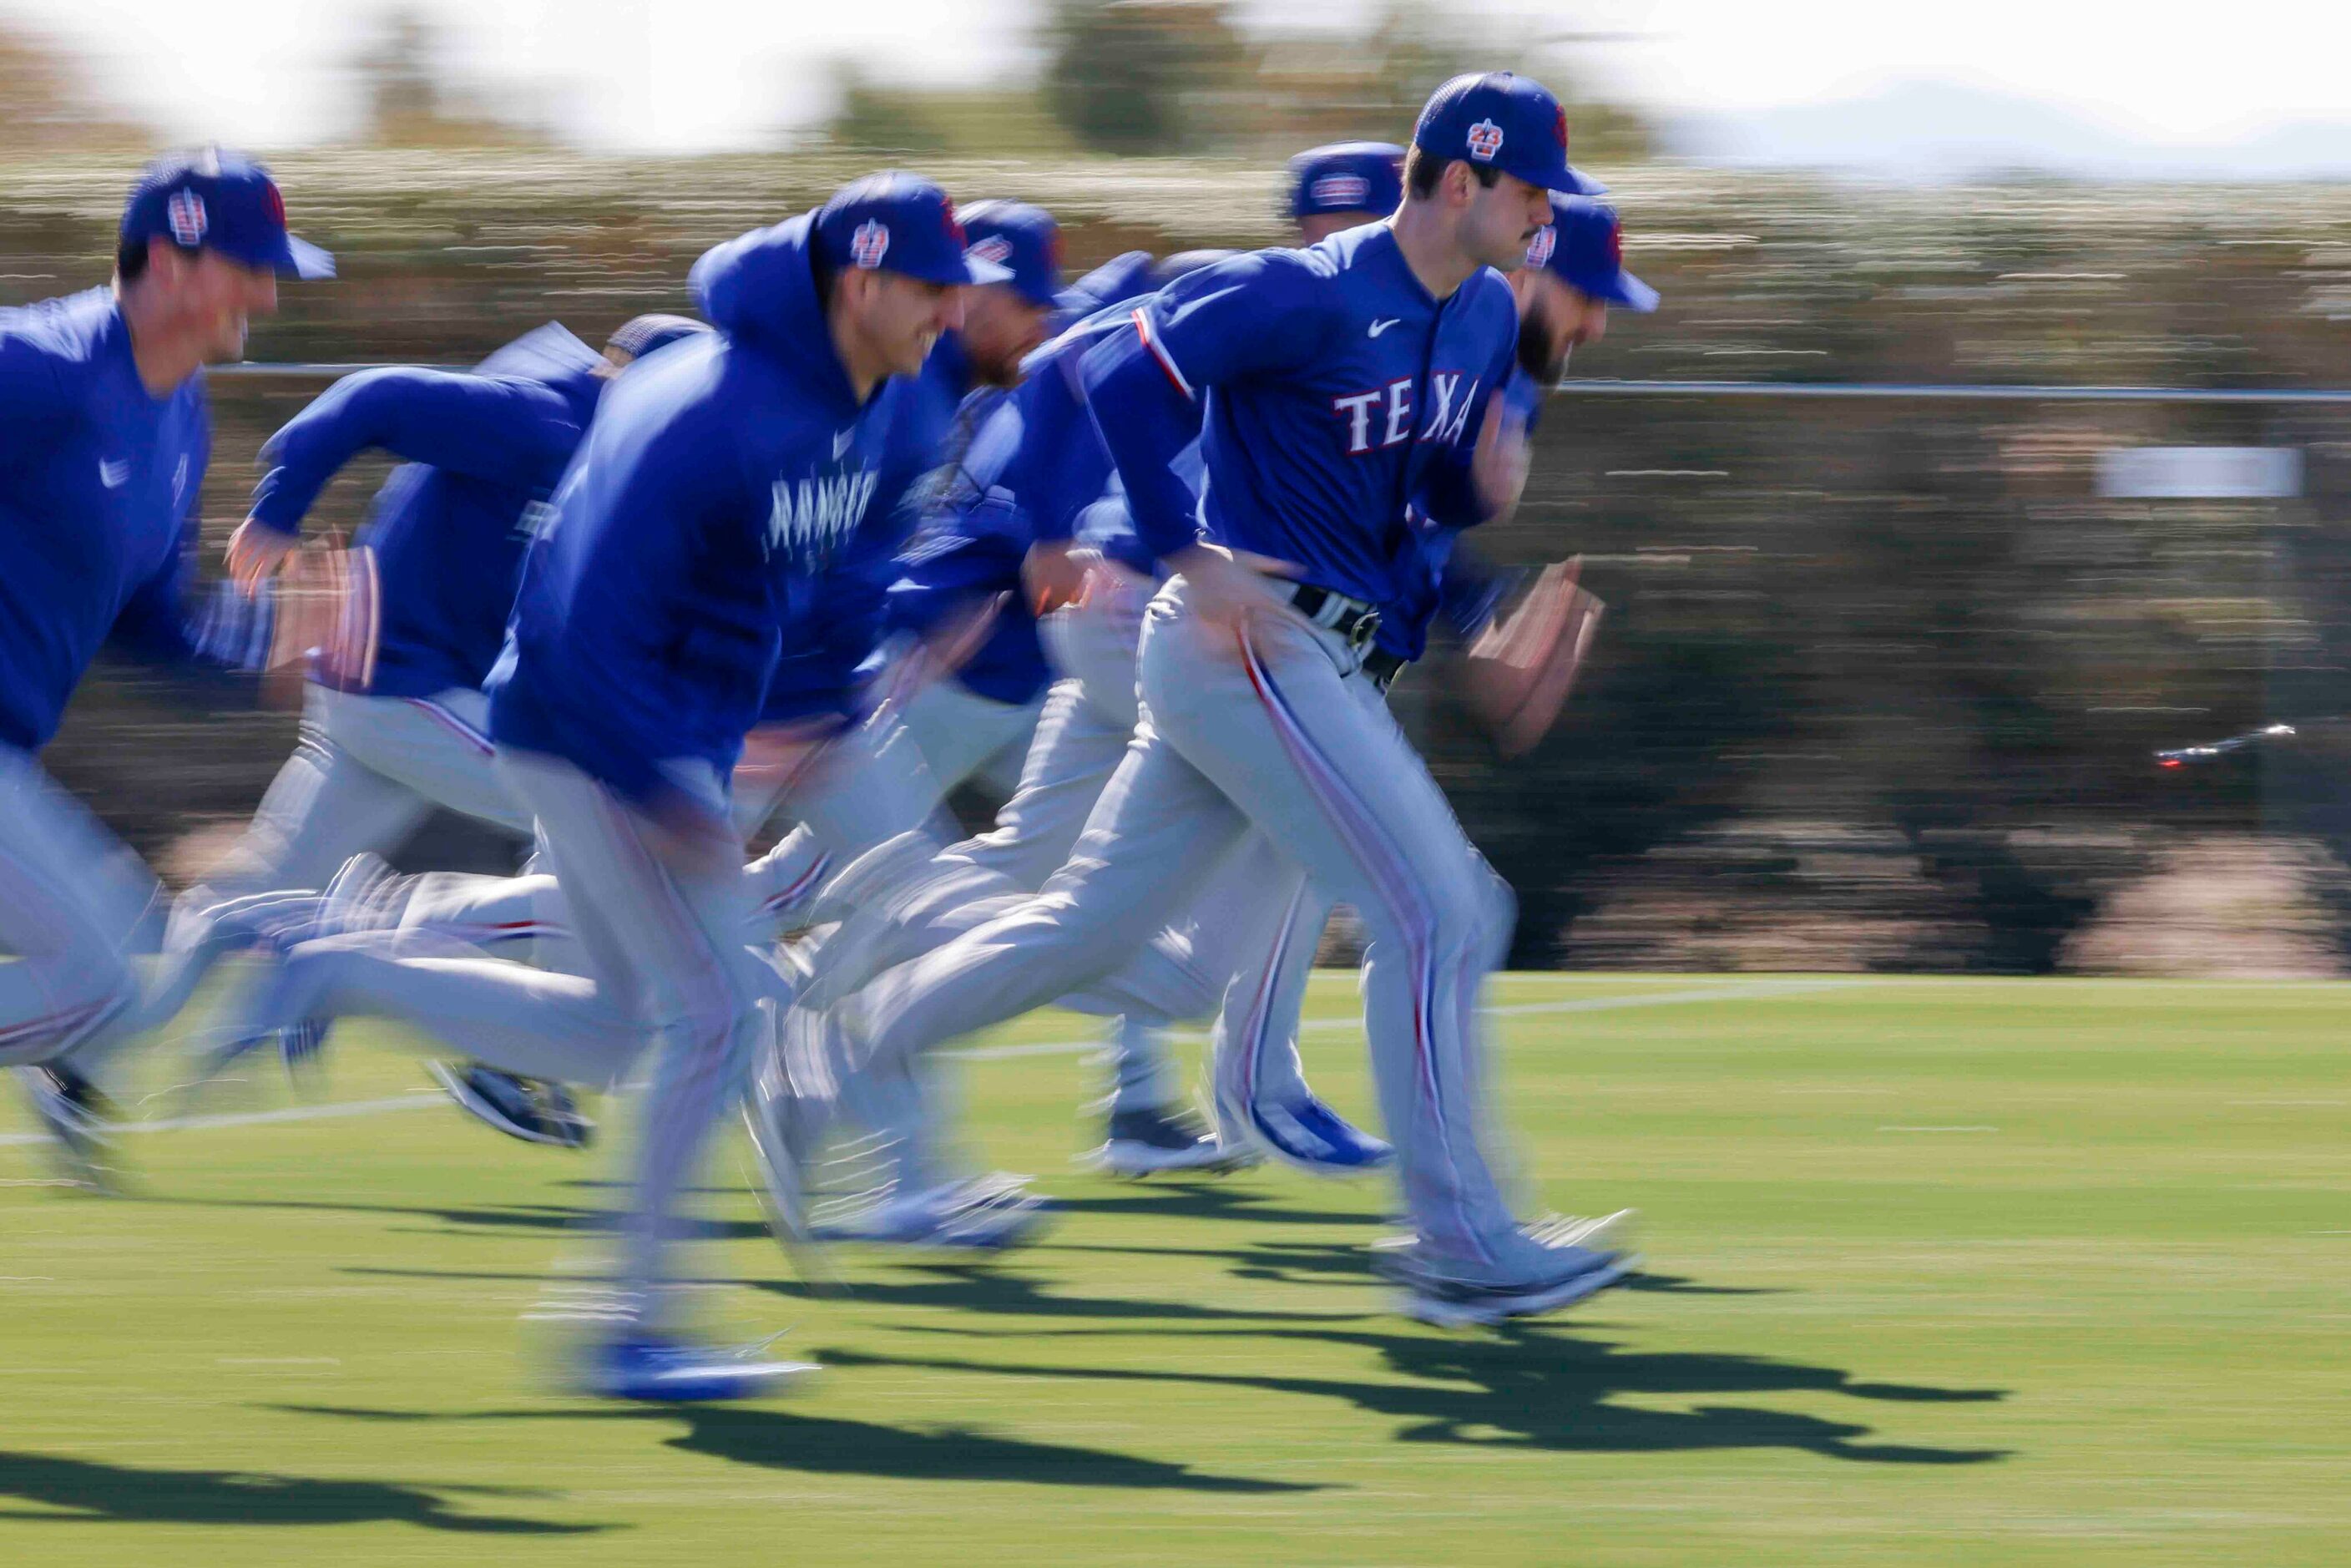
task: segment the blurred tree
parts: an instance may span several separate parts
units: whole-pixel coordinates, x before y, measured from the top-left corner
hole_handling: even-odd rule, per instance
[[[376,146],[510,146],[545,143],[549,139],[544,127],[498,114],[481,104],[473,91],[450,82],[443,43],[434,24],[422,12],[401,6],[384,14],[376,37],[363,48],[354,65],[364,99],[360,141]]]
[[[1068,135],[1045,110],[1033,83],[940,89],[877,84],[852,62],[841,62],[833,70],[839,106],[822,128],[825,139],[837,146],[868,152],[910,153],[925,156],[1039,157],[1067,152]]]
[[[1196,111],[1191,100],[1231,79],[1247,59],[1245,47],[1223,0],[1054,0],[1045,29],[1049,51],[1043,89],[1050,111],[1086,148],[1113,153],[1164,156],[1192,149],[1208,137],[1213,121]]]
[[[0,28],[0,154],[74,147],[98,149],[143,145],[153,141],[152,132],[98,108],[88,92],[78,63],[32,35],[11,28]]]

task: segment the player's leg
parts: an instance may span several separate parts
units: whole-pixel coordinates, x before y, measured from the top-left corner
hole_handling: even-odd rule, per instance
[[[1387,1164],[1393,1154],[1390,1145],[1353,1126],[1322,1102],[1306,1082],[1298,1042],[1302,1009],[1317,948],[1332,906],[1301,868],[1291,867],[1265,896],[1279,913],[1266,939],[1233,968],[1212,1030],[1209,1056],[1212,1093],[1220,1137],[1241,1146],[1257,1146],[1316,1175],[1350,1175]]]
[[[376,697],[320,690],[327,734],[348,753],[381,776],[402,785],[428,802],[528,839],[532,833],[532,821],[496,773],[487,732],[487,695],[478,690],[456,688],[419,698]],[[390,845],[358,845],[388,852]]]
[[[344,741],[354,727],[353,700],[313,685],[305,690],[305,717],[298,745],[266,792],[252,822],[227,862],[182,901],[183,906],[274,889],[319,888],[352,855],[366,851],[385,852],[396,848],[428,815],[432,805],[406,785],[366,764]]]
[[[0,747],[0,951],[16,959],[0,965],[0,1065],[17,1067],[22,1084],[76,1179],[100,1180],[111,1108],[91,1074],[89,1061],[111,1036],[143,1024],[140,982],[126,955],[127,943],[143,911],[133,892],[141,874],[117,863],[130,855],[95,820],[47,777],[29,755]]]
[[[1019,768],[1044,701],[1012,705],[984,697],[950,676],[926,681],[902,699],[898,718],[944,795],[969,781],[1004,800],[1018,787]]]
[[[1134,728],[1132,721],[1120,725],[1092,699],[1083,682],[1069,678],[1057,683],[1048,694],[1023,762],[1018,785],[1000,809],[991,830],[955,844],[949,853],[1030,889],[1040,887],[1068,858],[1094,806],[1123,758]]]
[[[1006,899],[981,908],[992,917],[881,976],[828,1014],[795,1013],[789,1050],[838,1078],[868,1071],[899,1074],[943,1040],[1000,1022],[1102,981],[1134,960],[1240,840],[1246,822],[1235,808],[1146,727],[1139,732],[1069,862],[1035,897]],[[802,1067],[794,1086],[804,1091],[812,1069]],[[956,917],[970,918],[973,907],[966,902]]]
[[[1301,862],[1322,888],[1361,910],[1373,936],[1365,968],[1366,1019],[1382,1107],[1395,1140],[1406,1210],[1419,1236],[1409,1256],[1395,1260],[1409,1278],[1415,1311],[1499,1315],[1555,1306],[1622,1276],[1612,1257],[1548,1245],[1515,1223],[1488,1154],[1478,998],[1483,977],[1507,937],[1508,911],[1436,784],[1374,692],[1342,674],[1348,651],[1297,616],[1264,617],[1239,638],[1191,614],[1180,579],[1155,602],[1143,648],[1144,698],[1161,734]]]

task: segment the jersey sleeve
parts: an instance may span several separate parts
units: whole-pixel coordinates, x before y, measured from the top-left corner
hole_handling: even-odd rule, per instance
[[[1003,479],[1038,542],[1064,542],[1074,537],[1078,517],[1107,489],[1112,472],[1112,461],[1087,412],[1077,355],[1062,355],[1038,371],[1024,390],[1020,446],[1007,466]]]
[[[1441,567],[1438,586],[1439,607],[1455,633],[1465,640],[1473,638],[1489,623],[1501,602],[1521,584],[1527,575],[1523,568],[1498,568],[1465,542],[1457,540]]]
[[[1081,368],[1088,410],[1125,492],[1136,536],[1152,559],[1164,559],[1196,540],[1198,497],[1177,466],[1186,450],[1198,440],[1205,406],[1171,382],[1141,338],[1139,327],[1122,329],[1088,352]]]
[[[1188,399],[1196,399],[1207,387],[1311,362],[1324,346],[1332,296],[1306,257],[1296,251],[1269,250],[1245,255],[1189,273],[1139,304],[1133,314],[1141,342],[1170,382]]]
[[[361,372],[340,380],[269,439],[262,452],[275,465],[259,484],[251,515],[265,526],[287,534],[298,534],[303,517],[332,476],[355,455],[371,448],[481,479],[528,486],[552,486],[580,439],[580,428],[569,403],[551,387],[528,380],[392,366]]]

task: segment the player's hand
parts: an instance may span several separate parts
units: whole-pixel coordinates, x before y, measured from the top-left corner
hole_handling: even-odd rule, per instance
[[[1100,559],[1098,552],[1074,548],[1069,540],[1040,541],[1031,546],[1021,564],[1023,589],[1032,614],[1040,618],[1071,603],[1081,601],[1085,595],[1090,562]]]
[[[1254,617],[1278,612],[1284,602],[1264,576],[1239,562],[1226,551],[1204,543],[1190,546],[1165,558],[1172,573],[1183,576],[1188,587],[1186,597],[1191,612],[1210,623],[1239,631]]]
[[[1604,602],[1579,585],[1581,557],[1548,566],[1510,615],[1489,626],[1470,646],[1465,668],[1468,696],[1505,756],[1517,756],[1532,747],[1552,727],[1590,649],[1604,610]]]
[[[1523,493],[1532,457],[1524,420],[1507,406],[1505,398],[1498,392],[1489,401],[1471,463],[1471,479],[1491,521],[1505,521],[1514,511]]]
[[[247,598],[255,596],[263,581],[276,573],[300,545],[300,539],[248,517],[233,534],[226,549],[226,570],[233,581]]]

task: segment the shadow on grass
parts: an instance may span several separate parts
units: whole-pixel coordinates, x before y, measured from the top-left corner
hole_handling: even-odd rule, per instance
[[[368,1214],[435,1220],[458,1228],[516,1229],[553,1234],[600,1233],[615,1228],[621,1217],[617,1211],[568,1205],[523,1205],[450,1207],[329,1202],[291,1199],[168,1198],[152,1201],[203,1207],[342,1214]],[[755,1219],[732,1220],[689,1216],[676,1221],[681,1240],[745,1240],[766,1238],[769,1233],[764,1222]]]
[[[2005,1391],[1859,1381],[1841,1370],[1729,1353],[1640,1353],[1583,1335],[1520,1324],[1478,1338],[1411,1332],[1165,1330],[1168,1337],[1304,1341],[1376,1353],[1391,1376],[1355,1378],[1124,1366],[1113,1367],[876,1355],[847,1349],[819,1353],[820,1359],[839,1367],[876,1366],[1143,1385],[1172,1384],[1335,1399],[1405,1423],[1397,1440],[1573,1452],[1655,1452],[1741,1448],[1792,1448],[1856,1462],[1972,1465],[2005,1458],[2009,1451],[1873,1442],[1871,1427],[1726,1403],[1665,1411],[1617,1403],[1623,1395],[1644,1398],[1826,1392],[1870,1401],[1984,1404],[2005,1398]],[[1070,1337],[1116,1333],[1080,1330]]]
[[[868,1476],[911,1479],[1008,1482],[1242,1494],[1292,1493],[1330,1490],[1322,1486],[1201,1472],[1187,1466],[1082,1447],[1029,1441],[961,1426],[913,1428],[739,1406],[659,1408],[599,1406],[575,1409],[444,1413],[277,1404],[274,1411],[365,1422],[446,1423],[557,1421],[638,1422],[684,1428],[665,1440],[669,1447],[728,1461],[801,1473]]]
[[[1225,1309],[1194,1301],[1064,1294],[1045,1288],[1047,1282],[1008,1270],[995,1261],[900,1261],[898,1276],[885,1280],[858,1279],[844,1290],[796,1278],[757,1279],[701,1277],[682,1281],[694,1286],[754,1289],[796,1300],[847,1301],[866,1305],[946,1309],[1014,1317],[1084,1318],[1138,1322],[1322,1324],[1363,1322],[1364,1313]],[[509,1270],[455,1270],[355,1265],[338,1268],[338,1273],[371,1278],[468,1280],[504,1283],[545,1281],[548,1274]]]
[[[37,1454],[0,1451],[0,1499],[44,1505],[56,1512],[0,1509],[0,1521],[18,1523],[111,1521],[124,1523],[268,1526],[401,1523],[455,1532],[517,1535],[576,1535],[601,1531],[612,1527],[451,1511],[450,1497],[544,1498],[558,1495],[519,1489],[471,1486],[420,1487],[390,1482],[307,1478],[262,1472],[152,1469]]]

